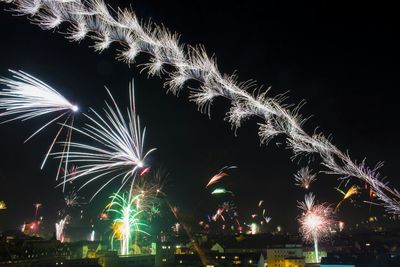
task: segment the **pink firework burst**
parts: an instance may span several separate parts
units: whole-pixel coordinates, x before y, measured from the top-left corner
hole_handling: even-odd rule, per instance
[[[302,214],[298,220],[300,224],[300,232],[304,240],[307,241],[314,242],[316,262],[320,261],[318,253],[318,241],[325,237],[329,234],[329,226],[333,223],[332,214],[333,210],[329,205],[325,203],[319,204],[315,204],[315,196],[311,193],[305,196],[305,202],[297,202],[299,203],[298,207],[303,211]]]

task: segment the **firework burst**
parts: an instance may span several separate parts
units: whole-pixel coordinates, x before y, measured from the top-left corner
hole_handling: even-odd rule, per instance
[[[57,222],[56,222],[55,226],[56,232],[56,239],[60,241],[60,242],[64,242],[64,237],[65,239],[64,233],[66,225],[69,223],[70,217],[71,216],[67,215],[65,217],[61,219]]]
[[[335,209],[335,211],[339,210],[340,205],[346,200],[351,198],[353,196],[358,194],[359,192],[359,190],[357,186],[356,185],[352,185],[348,190],[347,192],[344,192],[338,188],[335,189],[339,191],[339,192],[343,194],[343,198],[337,205]]]
[[[87,178],[87,181],[78,189],[81,189],[91,183],[102,178],[107,178],[107,180],[92,196],[91,200],[103,189],[113,181],[121,177],[122,179],[120,190],[131,180],[131,190],[139,170],[145,167],[145,159],[154,149],[144,152],[144,145],[146,129],[142,131],[139,119],[136,115],[133,82],[130,85],[130,105],[125,119],[111,93],[107,90],[112,102],[111,106],[107,101],[103,116],[91,108],[94,115],[83,114],[90,120],[81,129],[71,128],[81,134],[89,138],[91,143],[96,145],[89,145],[88,142],[83,143],[71,142],[66,145],[71,147],[69,154],[69,161],[80,166],[74,173],[73,176],[68,178],[65,182],[75,180],[82,178]],[[56,157],[60,154],[55,153]]]
[[[77,207],[81,206],[83,198],[79,196],[77,192],[75,190],[71,190],[71,192],[70,192],[64,196],[64,200],[67,207]]]
[[[316,174],[313,174],[311,170],[307,167],[303,167],[305,168],[301,168],[295,175],[295,177],[296,185],[301,187],[307,190],[314,181],[316,181]]]
[[[0,111],[0,117],[8,117],[8,119],[2,123],[18,120],[24,121],[43,116],[56,114],[53,118],[42,126],[24,141],[26,142],[51,124],[59,120],[63,121],[63,125],[73,125],[74,115],[78,110],[78,106],[74,105],[54,89],[42,81],[25,72],[10,70],[13,78],[0,78],[0,84],[7,86],[0,91]],[[42,170],[52,149],[65,126],[61,126],[51,144],[41,165]],[[56,178],[58,180],[61,167],[62,159],[65,158],[65,168],[68,168],[68,154],[69,148],[67,145],[61,154],[61,159]],[[68,129],[66,137],[67,144],[71,139],[71,129]],[[66,175],[64,175],[64,180],[66,179]]]
[[[304,202],[298,202],[298,207],[302,210],[302,214],[299,219],[300,227],[300,232],[304,240],[309,241],[314,243],[316,262],[320,262],[318,251],[318,241],[325,237],[329,234],[329,228],[333,221],[331,217],[332,211],[329,205],[325,204],[315,204],[315,196],[311,193],[307,195],[306,194]]]
[[[400,192],[388,186],[387,182],[383,181],[377,171],[382,166],[381,162],[371,169],[364,162],[358,163],[351,158],[349,154],[341,151],[327,138],[321,133],[309,134],[301,127],[306,120],[299,113],[300,108],[305,104],[304,100],[290,110],[291,105],[283,102],[288,98],[285,94],[274,97],[269,96],[269,89],[256,93],[248,92],[259,87],[253,80],[243,82],[239,81],[236,74],[224,74],[219,71],[215,58],[208,55],[202,46],[191,46],[180,43],[179,34],[171,32],[163,26],[159,26],[150,22],[143,24],[132,10],[120,8],[112,9],[102,0],[0,0],[12,4],[11,11],[21,15],[26,15],[43,29],[54,30],[64,23],[69,25],[66,36],[69,40],[80,41],[88,36],[95,42],[93,46],[99,53],[115,44],[122,45],[118,50],[117,58],[129,64],[134,63],[135,57],[144,52],[151,57],[149,62],[144,65],[149,75],[166,75],[166,88],[177,95],[190,81],[197,81],[200,85],[191,89],[190,100],[196,103],[200,111],[210,113],[210,108],[215,98],[223,97],[231,101],[231,108],[227,114],[227,118],[235,129],[239,128],[244,121],[252,117],[259,117],[264,121],[259,124],[259,135],[262,143],[267,143],[279,135],[285,135],[289,146],[293,151],[295,156],[300,156],[316,154],[321,155],[321,164],[328,169],[327,173],[337,175],[345,179],[355,177],[369,184],[377,197],[390,213],[400,214]]]
[[[111,245],[113,248],[114,241],[115,239],[120,241],[120,251],[121,255],[130,255],[130,247],[133,235],[131,234],[135,232],[136,238],[139,233],[142,233],[148,235],[148,233],[141,229],[144,227],[147,227],[147,225],[141,221],[139,217],[143,211],[138,211],[136,208],[136,204],[137,196],[133,196],[122,194],[114,194],[109,197],[113,200],[105,207],[108,211],[113,213],[116,217],[112,225],[113,233],[111,240]]]

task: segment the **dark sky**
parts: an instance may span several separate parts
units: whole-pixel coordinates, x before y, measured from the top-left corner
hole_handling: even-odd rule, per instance
[[[174,1],[136,0],[133,7],[139,17],[152,20],[182,34],[182,41],[191,44],[204,44],[210,54],[216,54],[220,71],[230,73],[237,70],[240,80],[255,79],[266,86],[272,86],[271,96],[289,91],[290,103],[308,100],[302,111],[305,116],[314,115],[305,126],[310,134],[316,126],[326,134],[332,133],[334,143],[343,150],[348,149],[354,159],[361,160],[365,157],[370,165],[384,160],[382,172],[395,186],[400,187],[396,169],[400,145],[397,138],[400,131],[397,93],[398,87],[398,56],[399,38],[394,4],[381,3],[369,4],[351,4],[334,1],[309,1],[305,4],[298,1],[231,1],[221,5],[212,0]],[[177,205],[200,216],[215,209],[209,194],[204,188],[209,178],[224,165],[237,165],[240,169],[232,171],[225,184],[236,193],[236,200],[240,213],[249,215],[261,199],[265,200],[267,211],[272,217],[271,225],[279,225],[290,230],[296,229],[296,201],[303,198],[304,192],[293,184],[293,174],[300,167],[290,160],[291,152],[271,142],[269,146],[260,146],[257,134],[257,119],[249,120],[235,135],[224,118],[229,106],[222,98],[214,102],[211,120],[197,111],[196,106],[187,100],[187,92],[183,92],[179,98],[164,93],[162,78],[148,78],[136,68],[114,60],[114,48],[97,55],[90,47],[91,42],[69,43],[61,34],[45,31],[29,23],[25,17],[16,17],[3,10],[0,19],[0,75],[9,76],[7,69],[21,69],[45,81],[67,97],[78,103],[84,112],[90,107],[102,108],[106,93],[103,86],[108,86],[121,105],[128,105],[128,82],[135,78],[137,106],[142,122],[148,129],[147,147],[158,147],[149,162],[155,166],[164,166],[169,172],[167,191]],[[57,128],[47,130],[25,145],[23,140],[45,121],[35,120],[27,123],[12,123],[0,125],[0,198],[8,203],[9,209],[0,216],[0,229],[16,227],[33,216],[33,203],[37,201],[43,203],[45,217],[52,218],[62,204],[62,192],[54,187],[55,165],[51,164],[43,171],[39,170],[41,160]],[[335,177],[321,174],[312,189],[320,201],[337,202],[341,196],[333,189],[338,183]],[[345,204],[340,215],[342,220],[352,222],[368,215],[368,207],[356,208]],[[131,1],[107,1],[113,6],[129,6]],[[104,203],[88,207],[95,210]],[[144,63],[147,57],[140,57],[139,63]]]

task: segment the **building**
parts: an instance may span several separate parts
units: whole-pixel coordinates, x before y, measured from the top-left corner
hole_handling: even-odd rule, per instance
[[[303,249],[301,244],[287,244],[283,245],[277,245],[267,248],[267,267],[305,267],[305,259],[303,255]]]

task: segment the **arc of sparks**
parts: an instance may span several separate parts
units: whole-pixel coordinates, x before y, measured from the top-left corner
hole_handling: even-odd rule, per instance
[[[66,144],[70,149],[68,157],[70,162],[79,166],[72,177],[68,177],[64,182],[86,178],[85,182],[78,190],[82,189],[91,183],[102,178],[108,179],[94,194],[90,200],[92,200],[96,195],[113,181],[122,177],[121,185],[118,192],[131,180],[131,190],[139,170],[146,167],[145,158],[152,152],[157,149],[153,148],[145,152],[144,145],[146,130],[141,128],[139,118],[136,114],[133,81],[129,84],[129,93],[130,103],[126,116],[124,116],[110,91],[106,88],[112,103],[105,102],[106,106],[103,110],[103,115],[91,108],[93,115],[83,114],[90,121],[80,129],[71,126],[67,126],[75,131],[88,138],[90,142],[71,142]],[[55,153],[55,157],[60,157],[60,153]]]
[[[229,174],[225,172],[227,170],[237,168],[237,166],[225,166],[216,174],[212,177],[208,183],[207,182],[206,188],[216,183],[221,179],[224,177],[229,175]]]
[[[10,117],[1,123],[5,123],[18,120],[24,121],[51,114],[58,114],[49,121],[43,125],[26,139],[25,142],[29,141],[33,137],[50,125],[64,117],[63,124],[59,129],[48,150],[40,166],[42,170],[56,142],[64,128],[64,125],[73,125],[74,115],[79,110],[78,106],[73,104],[54,89],[42,81],[27,73],[22,71],[9,70],[13,78],[0,78],[0,83],[6,87],[0,90],[0,111],[0,117]],[[62,163],[64,158],[65,168],[68,168],[68,156],[69,146],[66,146],[61,154],[60,164],[57,173],[56,180],[58,180]],[[66,143],[70,143],[72,131],[68,129],[66,136]],[[64,182],[67,176],[64,175]],[[66,190],[64,185],[63,190]]]
[[[228,193],[232,195],[233,195],[235,194],[231,191],[227,190],[224,188],[217,188],[215,189],[210,193],[214,195],[220,194],[224,194]]]
[[[343,194],[343,198],[337,205],[334,211],[336,212],[339,208],[342,203],[346,200],[351,198],[354,194],[355,195],[359,193],[358,187],[356,185],[352,185],[347,191],[346,193],[338,188],[334,188],[338,191]]]

